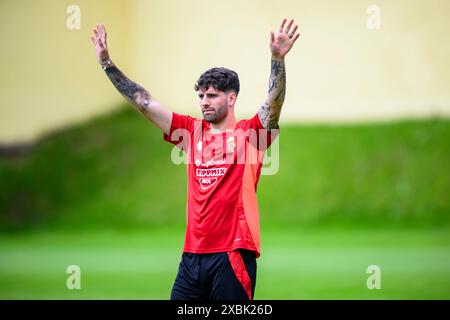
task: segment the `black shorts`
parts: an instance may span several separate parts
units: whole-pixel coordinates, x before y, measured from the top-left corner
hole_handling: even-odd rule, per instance
[[[183,253],[179,268],[171,294],[171,300],[252,300],[255,288],[257,267],[256,260],[256,253],[253,251],[240,249],[230,252],[225,252],[206,254]]]

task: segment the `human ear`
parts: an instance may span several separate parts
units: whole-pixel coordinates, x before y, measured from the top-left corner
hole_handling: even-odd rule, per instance
[[[227,103],[229,106],[233,106],[235,103],[237,97],[235,92],[234,91],[230,91],[227,96]]]

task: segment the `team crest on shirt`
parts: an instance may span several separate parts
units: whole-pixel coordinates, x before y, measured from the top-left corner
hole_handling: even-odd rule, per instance
[[[227,153],[228,152],[234,152],[234,151],[236,148],[236,138],[234,135],[233,137],[229,137],[226,142]]]
[[[202,150],[202,141],[199,141],[197,144],[197,149],[200,153]]]

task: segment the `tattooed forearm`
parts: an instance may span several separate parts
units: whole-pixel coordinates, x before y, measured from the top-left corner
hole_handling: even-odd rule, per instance
[[[267,129],[273,129],[277,127],[281,111],[281,108],[284,102],[285,94],[286,75],[285,70],[285,66],[284,61],[272,60],[271,67],[271,73],[269,81],[269,91],[267,100],[263,104],[258,112],[259,117],[263,126]]]
[[[139,111],[143,112],[148,111],[149,104],[152,98],[149,92],[125,76],[115,65],[109,67],[105,69],[106,74],[117,89],[127,100],[137,107]]]
[[[258,112],[258,115],[261,122],[264,127],[265,128],[270,130],[271,129],[276,129],[277,127],[281,109],[274,109],[270,107],[269,106],[268,102],[266,101],[260,108]]]
[[[284,61],[272,60],[271,69],[271,73],[269,81],[269,105],[282,105],[284,101],[285,95],[285,87],[286,79],[285,66]]]

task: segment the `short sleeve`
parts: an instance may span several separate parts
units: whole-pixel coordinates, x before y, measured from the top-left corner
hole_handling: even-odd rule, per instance
[[[188,144],[190,140],[192,134],[194,130],[194,126],[195,122],[199,120],[189,116],[183,115],[177,114],[179,113],[172,112],[172,120],[169,134],[163,134],[163,138],[164,140],[177,146],[184,150],[187,150]]]
[[[249,129],[249,135],[250,143],[253,145],[257,144],[257,150],[266,150],[278,136],[280,130],[278,124],[276,129],[269,130],[264,127],[261,122],[257,113],[254,117],[245,121],[244,126],[245,129]]]

